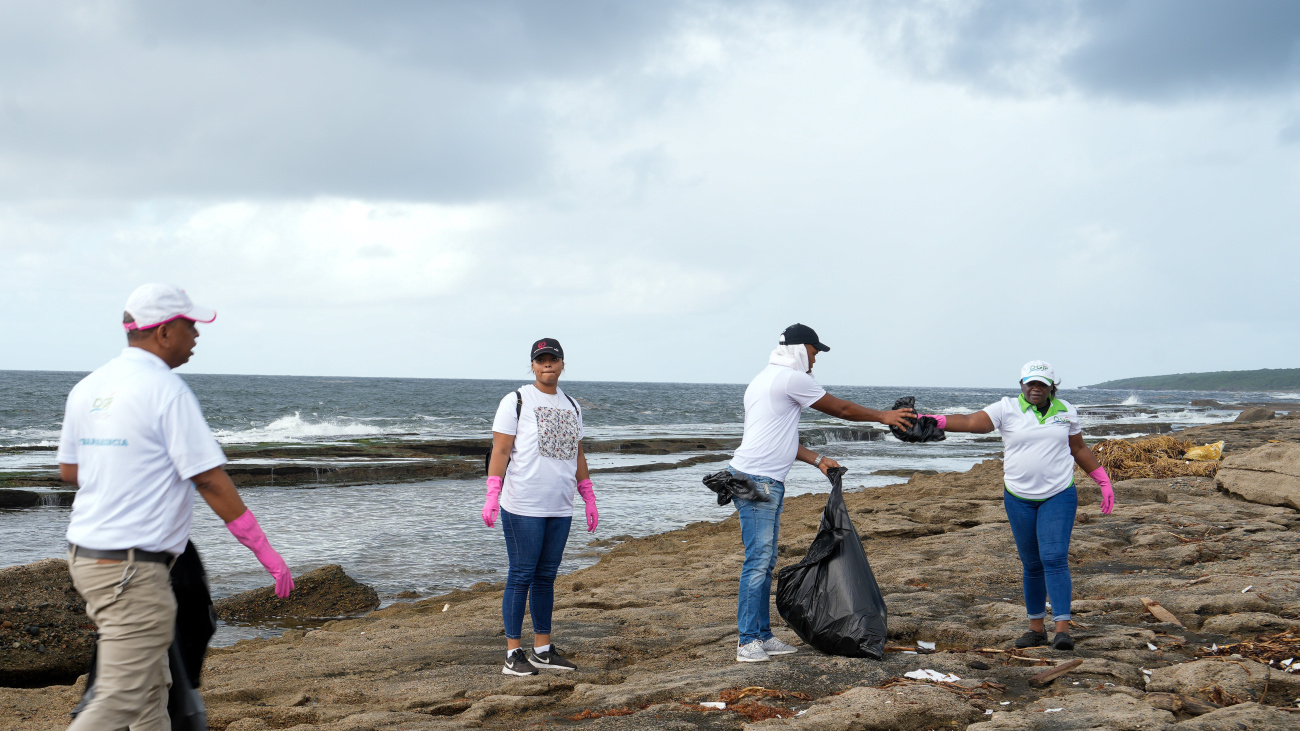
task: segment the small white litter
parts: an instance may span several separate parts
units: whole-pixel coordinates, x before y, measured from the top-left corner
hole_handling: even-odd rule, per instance
[[[1280,662],[1283,667],[1288,667],[1292,665],[1295,659],[1296,658],[1289,658]]]
[[[1156,645],[1148,641],[1147,645],[1148,649],[1152,651],[1158,651],[1159,649]]]
[[[442,610],[444,613],[448,611],[450,607],[450,604],[445,604]]]
[[[1252,588],[1253,590],[1253,585],[1249,585],[1240,592],[1244,594],[1244,593],[1250,592]]]
[[[800,711],[795,714],[797,716],[795,717],[804,715],[807,711],[809,709],[805,709]]]
[[[722,710],[726,708],[726,704],[723,702],[701,702],[700,705],[705,707]]]
[[[1217,643],[1213,643],[1211,648],[1210,649],[1211,652],[1217,652],[1218,650]]]
[[[999,703],[1001,704],[999,705],[1009,705],[1012,703],[1009,701],[1004,701]]]
[[[936,643],[932,642],[920,641],[918,639],[917,644],[918,646],[923,649],[932,651],[936,649]]]
[[[1148,676],[1152,675],[1152,671],[1148,669],[1142,668],[1141,670],[1144,674]]]
[[[985,711],[985,715],[993,715],[994,711],[991,709],[986,709]]]
[[[910,650],[905,650],[900,652],[903,654],[915,655],[920,654],[916,651]]]
[[[1104,683],[1104,686],[1115,687],[1115,684],[1113,683],[1108,682]]]
[[[954,674],[945,674],[941,672],[926,668],[908,672],[903,675],[907,678],[926,680],[931,680],[939,682],[955,682],[962,679]]]
[[[1051,713],[1060,712],[1064,710],[1064,708],[1049,708],[1044,710],[1044,713]]]

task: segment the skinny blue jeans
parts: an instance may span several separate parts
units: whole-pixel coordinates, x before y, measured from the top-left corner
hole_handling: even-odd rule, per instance
[[[1054,621],[1068,621],[1071,617],[1072,583],[1068,563],[1068,554],[1072,528],[1075,521],[1078,500],[1076,487],[1072,485],[1067,489],[1043,501],[1026,500],[1004,491],[1004,504],[1023,568],[1023,590],[1027,613],[1030,619],[1046,618],[1046,599],[1050,596]]]
[[[768,477],[747,474],[729,467],[731,474],[748,476],[771,498],[767,503],[737,498],[733,499],[738,511],[745,554],[739,585],[737,615],[740,646],[756,641],[763,642],[773,637],[770,626],[770,597],[774,571],[777,561],[777,546],[784,491],[784,484]]]
[[[507,551],[509,566],[503,600],[503,616],[506,638],[517,640],[521,638],[524,609],[526,603],[531,617],[534,634],[550,634],[554,599],[554,584],[570,530],[572,517],[533,517],[513,514],[501,507],[500,514]]]

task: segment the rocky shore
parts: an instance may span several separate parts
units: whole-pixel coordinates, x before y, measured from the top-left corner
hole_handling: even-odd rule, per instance
[[[736,517],[618,544],[595,565],[558,580],[554,641],[581,666],[579,672],[515,679],[499,674],[504,645],[500,623],[501,586],[487,584],[266,640],[248,641],[211,652],[203,680],[212,728],[239,731],[280,728],[336,730],[567,727],[631,729],[1082,729],[1299,729],[1300,673],[1288,673],[1281,661],[1300,655],[1300,515],[1293,506],[1254,503],[1212,478],[1144,479],[1118,483],[1116,513],[1102,517],[1095,488],[1084,485],[1070,557],[1075,587],[1074,652],[1012,651],[1011,643],[1025,628],[1016,554],[1001,505],[1001,463],[991,459],[964,473],[916,475],[906,484],[845,495],[889,607],[890,649],[883,661],[829,657],[808,649],[761,664],[735,664],[735,598],[741,555]],[[1289,475],[1297,441],[1283,419],[1233,431],[1281,454],[1241,454],[1233,440],[1219,480],[1232,471],[1251,473],[1281,494],[1300,495],[1300,478]],[[0,729],[60,729],[81,689],[77,686],[0,689]],[[825,496],[805,495],[787,500],[780,545],[781,566],[798,560],[815,534]],[[1032,682],[1039,673],[1075,659],[1083,661],[1045,684]],[[907,678],[906,673],[933,669],[944,681]],[[777,635],[795,640],[777,621]]]

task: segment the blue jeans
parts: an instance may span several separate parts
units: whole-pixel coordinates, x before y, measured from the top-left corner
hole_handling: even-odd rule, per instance
[[[1004,491],[1004,505],[1023,567],[1023,592],[1029,619],[1037,619],[1046,617],[1045,601],[1050,595],[1054,621],[1065,621],[1071,618],[1072,583],[1068,565],[1068,550],[1078,502],[1077,491],[1072,484],[1068,489],[1044,501],[1025,500]]]
[[[765,641],[773,637],[770,627],[770,597],[774,569],[777,562],[777,544],[784,491],[784,484],[768,477],[747,474],[729,467],[731,474],[745,475],[755,482],[761,490],[772,499],[768,502],[757,502],[737,498],[733,500],[738,511],[745,554],[739,585],[737,616],[740,646],[755,641]]]
[[[501,507],[500,514],[506,545],[509,565],[502,607],[506,638],[518,640],[521,636],[524,609],[526,602],[531,616],[534,634],[550,634],[552,613],[554,604],[554,584],[570,530],[572,517],[535,517],[515,515]]]

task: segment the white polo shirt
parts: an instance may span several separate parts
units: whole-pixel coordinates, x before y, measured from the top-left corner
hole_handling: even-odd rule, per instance
[[[61,463],[78,465],[78,488],[66,537],[70,543],[94,550],[122,550],[132,548],[181,555],[189,538],[193,501],[193,476],[224,464],[227,459],[207,426],[197,400],[187,384],[158,357],[141,348],[127,347],[123,353],[86,377],[74,387],[68,396],[57,459]]]
[[[1073,483],[1074,459],[1069,447],[1069,437],[1081,433],[1079,416],[1075,407],[1063,400],[1053,398],[1045,416],[1022,397],[1007,397],[983,409],[990,417],[994,426],[1002,435],[1004,446],[1004,469],[1006,489],[1014,496],[1031,500],[1045,500],[1069,488]]]
[[[494,432],[515,436],[499,505],[512,514],[533,517],[572,517],[576,480],[578,447],[584,433],[581,414],[557,386],[557,394],[545,394],[531,384],[519,388],[522,404],[517,417],[518,400],[514,392],[507,394],[499,403],[492,428]]]
[[[808,407],[827,394],[810,374],[784,366],[770,364],[751,381],[744,395],[745,417],[743,440],[729,464],[734,468],[747,474],[763,476],[783,483],[795,460],[799,444],[798,430],[802,409]]]

